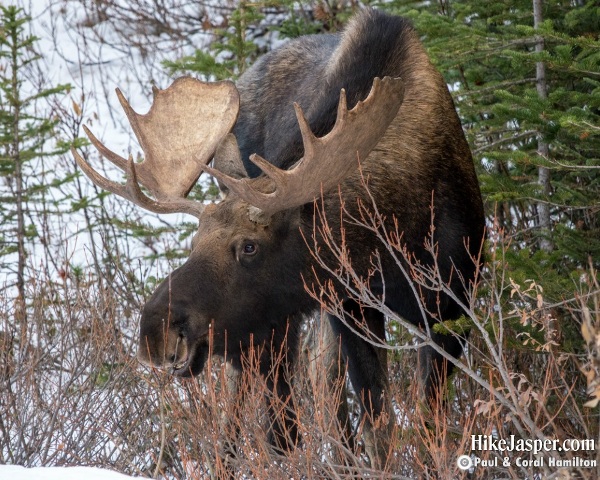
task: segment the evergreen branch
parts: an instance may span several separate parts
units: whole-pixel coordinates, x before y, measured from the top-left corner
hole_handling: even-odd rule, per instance
[[[528,130],[521,133],[510,137],[501,139],[488,144],[473,151],[475,155],[479,154],[479,153],[491,150],[498,146],[508,143],[514,142],[528,137],[534,136],[538,134],[538,132],[534,130]]]
[[[482,93],[493,92],[496,90],[503,90],[508,87],[526,84],[532,84],[537,80],[533,77],[529,77],[524,79],[518,80],[513,80],[499,83],[488,87],[484,87],[476,89],[471,89],[459,92],[459,97],[465,97],[482,94]]]

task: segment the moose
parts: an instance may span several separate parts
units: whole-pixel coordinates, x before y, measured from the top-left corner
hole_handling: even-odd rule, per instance
[[[438,321],[457,319],[479,267],[477,259],[484,234],[484,211],[472,158],[451,96],[441,74],[432,65],[410,21],[372,9],[358,11],[342,32],[302,36],[263,56],[234,83],[227,81],[207,83],[188,77],[177,78],[167,90],[153,89],[153,103],[147,115],[137,114],[117,88],[117,94],[144,153],[144,161],[137,163],[108,150],[86,127],[86,133],[100,154],[127,173],[126,184],[105,179],[73,148],[77,164],[95,184],[155,213],[184,212],[200,220],[188,260],[161,283],[142,309],[138,358],[143,362],[166,369],[178,377],[194,376],[202,372],[210,352],[225,356],[235,368],[241,368],[243,355],[254,346],[264,346],[259,368],[276,397],[289,406],[283,413],[268,406],[272,419],[269,436],[274,447],[284,452],[299,442],[289,379],[283,373],[293,367],[298,350],[302,321],[321,307],[307,286],[329,282],[342,300],[345,316],[326,314],[332,331],[340,341],[343,361],[369,427],[390,408],[386,350],[355,332],[366,330],[385,343],[385,314],[360,302],[334,277],[336,256],[325,247],[318,254],[331,269],[323,268],[311,253],[310,238],[318,244],[324,221],[348,255],[358,276],[368,278],[377,255],[381,273],[370,278],[369,288],[390,310],[422,330]],[[364,205],[376,205],[383,229],[397,230],[410,257],[424,267],[435,265],[449,290],[415,296],[407,277],[373,230],[355,221]],[[462,338],[429,331],[446,356],[429,344],[419,349],[418,360],[423,394],[432,399],[453,367],[448,358],[462,355]],[[209,204],[186,198],[203,172],[215,177],[223,194],[221,202]],[[387,445],[385,439],[366,448],[374,463],[383,456]],[[435,242],[435,259],[424,244]],[[285,352],[274,366],[274,352]]]

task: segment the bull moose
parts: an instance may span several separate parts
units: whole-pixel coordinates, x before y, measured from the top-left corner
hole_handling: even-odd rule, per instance
[[[343,245],[357,275],[368,278],[377,254],[381,275],[370,278],[370,289],[394,313],[419,327],[461,316],[460,302],[466,299],[469,282],[474,281],[484,228],[483,205],[471,155],[451,97],[442,76],[431,63],[409,20],[365,8],[353,17],[342,33],[302,36],[263,56],[236,82],[205,83],[187,76],[177,79],[165,90],[154,89],[154,103],[146,115],[137,114],[117,88],[117,94],[146,157],[140,164],[110,151],[86,128],[87,135],[102,155],[127,173],[126,185],[103,178],[73,149],[78,164],[95,184],[155,213],[183,212],[198,217],[199,225],[188,260],[169,275],[143,307],[140,330],[139,359],[183,377],[200,374],[208,358],[210,338],[212,353],[225,355],[237,369],[251,345],[264,345],[260,368],[275,396],[290,405],[285,413],[273,409],[270,436],[275,447],[286,450],[298,442],[289,381],[284,374],[298,352],[301,321],[320,307],[306,286],[330,280],[342,300],[346,319],[329,314],[330,327],[341,342],[342,353],[368,425],[389,407],[386,352],[353,330],[366,327],[383,342],[385,338],[384,313],[357,302],[311,254],[310,238],[319,244],[319,226],[328,221],[329,231]],[[372,230],[351,219],[360,218],[361,204],[375,205],[384,228],[400,231],[403,247],[420,266],[435,266],[453,294],[438,291],[418,297],[411,292],[410,281]],[[434,347],[426,346],[418,351],[424,393],[431,397],[452,366]],[[186,198],[203,171],[217,178],[225,197],[218,203],[207,204]],[[462,355],[461,338],[431,332],[434,341],[453,358]],[[335,271],[336,256],[324,247],[319,257]],[[276,366],[272,364],[273,349],[286,352]],[[436,259],[424,245],[433,236]],[[374,445],[374,459],[386,448]]]

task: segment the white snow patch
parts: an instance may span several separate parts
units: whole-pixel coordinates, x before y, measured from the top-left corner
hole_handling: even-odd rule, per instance
[[[84,480],[123,480],[135,478],[117,472],[93,467],[44,467],[26,468],[21,466],[9,465],[0,465],[0,479],[7,480]]]

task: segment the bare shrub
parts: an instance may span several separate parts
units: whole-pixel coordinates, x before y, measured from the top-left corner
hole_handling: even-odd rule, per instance
[[[461,474],[456,462],[460,455],[471,454],[491,462],[498,461],[498,465],[476,471],[477,478],[496,478],[499,474],[512,478],[551,478],[560,475],[575,475],[579,478],[597,478],[599,467],[579,466],[576,457],[590,461],[597,460],[597,450],[592,443],[587,450],[569,451],[561,446],[573,439],[598,439],[597,416],[582,408],[584,390],[578,370],[581,357],[560,348],[569,325],[576,325],[587,317],[598,315],[598,287],[596,274],[592,269],[587,273],[589,291],[556,304],[545,302],[542,288],[533,279],[521,286],[508,277],[503,255],[512,246],[502,231],[490,230],[489,259],[475,284],[463,285],[469,293],[468,301],[461,301],[442,277],[437,266],[438,247],[433,224],[436,206],[432,206],[432,226],[424,244],[432,262],[428,266],[416,260],[403,244],[400,227],[380,216],[375,203],[359,207],[359,218],[351,216],[342,205],[344,220],[362,226],[375,234],[380,240],[380,251],[392,256],[398,269],[410,280],[412,291],[405,293],[419,300],[424,320],[429,314],[439,323],[419,329],[398,316],[385,305],[384,298],[375,296],[369,287],[372,278],[382,278],[378,252],[371,259],[372,268],[367,278],[359,276],[352,267],[352,254],[345,245],[343,232],[331,232],[323,210],[316,209],[319,220],[313,238],[307,239],[315,260],[344,287],[347,297],[342,299],[332,282],[308,286],[313,297],[320,300],[323,309],[341,318],[345,315],[342,303],[348,297],[363,306],[384,312],[391,324],[396,325],[409,334],[408,338],[392,331],[391,341],[383,343],[362,329],[352,326],[360,323],[360,319],[346,319],[346,325],[367,340],[387,349],[406,363],[404,369],[395,369],[391,379],[394,388],[403,385],[402,375],[414,368],[417,362],[413,350],[429,345],[454,364],[457,371],[445,396],[445,404],[436,409],[420,402],[419,379],[411,375],[410,394],[393,395],[400,425],[394,433],[392,457],[404,451],[404,460],[397,472],[420,477],[453,478]],[[556,445],[535,455],[522,451],[479,451],[472,445],[472,436],[490,436],[496,439],[529,439]],[[460,319],[442,319],[438,312],[427,311],[425,297],[432,294],[445,293],[462,306],[463,313]],[[455,360],[432,341],[432,332],[458,336],[465,344],[465,357]],[[322,253],[325,248],[337,256],[333,265],[326,265]],[[596,394],[595,383],[588,393]],[[480,265],[480,259],[473,258],[474,265]],[[368,180],[363,179],[364,188],[368,188]]]
[[[123,311],[109,289],[98,289],[92,283],[76,288],[69,282],[56,283],[44,277],[31,279],[27,286],[30,296],[28,323],[19,322],[6,291],[3,295],[1,313],[3,345],[2,358],[3,362],[0,399],[3,413],[0,422],[0,461],[28,466],[41,465],[104,465],[139,472],[146,454],[140,444],[140,438],[152,442],[145,422],[130,422],[131,418],[152,415],[156,395],[137,379],[131,351],[131,331],[123,330]]]

